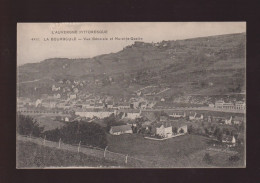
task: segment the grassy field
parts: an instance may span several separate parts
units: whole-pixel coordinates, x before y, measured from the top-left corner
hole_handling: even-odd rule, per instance
[[[201,156],[196,156],[196,160],[192,160],[192,154],[196,153],[203,150],[207,148],[207,138],[201,136],[191,135],[187,135],[174,138],[163,141],[156,141],[145,139],[141,136],[134,134],[129,135],[125,134],[125,135],[116,136],[108,135],[108,150],[115,151],[113,152],[118,152],[139,158],[145,160],[154,162],[155,166],[160,167],[192,167],[209,166],[202,161],[204,154],[201,154]]]
[[[57,167],[118,167],[119,165],[115,162],[97,158],[85,155],[85,154],[66,151],[64,150],[54,149],[47,147],[42,146],[29,142],[22,142],[18,141],[17,144],[17,168],[34,168]]]
[[[163,141],[156,141],[145,139],[141,136],[134,134],[127,134],[123,135],[117,136],[108,135],[108,150],[125,154],[139,158],[144,160],[153,162],[154,167],[174,167],[172,168],[182,167],[234,167],[243,165],[243,160],[241,157],[239,162],[231,163],[228,160],[230,155],[223,153],[214,152],[210,152],[213,161],[209,164],[202,160],[207,152],[206,149],[208,146],[207,142],[208,138],[201,136],[193,135],[189,135],[181,136]]]

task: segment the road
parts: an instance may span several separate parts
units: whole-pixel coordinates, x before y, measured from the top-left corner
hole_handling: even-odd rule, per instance
[[[157,111],[166,110],[164,111],[171,110],[177,110],[175,111],[181,110],[179,111],[188,110],[197,110],[206,111],[204,110],[209,111],[221,112],[234,113],[238,113],[245,114],[246,112],[247,111],[239,110],[234,110],[226,109],[222,109],[207,107],[173,107],[171,108],[160,108],[152,109],[142,110],[145,111]]]

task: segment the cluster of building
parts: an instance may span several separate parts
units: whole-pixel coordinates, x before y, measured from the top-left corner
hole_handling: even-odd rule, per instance
[[[212,104],[211,107],[213,107],[220,109],[238,110],[244,110],[246,109],[246,105],[244,101],[228,102],[226,102],[222,100],[217,100],[219,101],[216,101],[214,106]]]
[[[220,116],[208,116],[208,122],[216,122],[228,125],[240,125],[244,123],[245,123],[245,117],[237,116],[222,117]]]
[[[112,126],[110,129],[109,133],[113,135],[129,134],[136,133],[142,133],[153,137],[166,138],[172,137],[173,135],[182,134],[186,134],[188,131],[187,125],[186,124],[182,124],[175,122],[172,121],[164,122],[161,121],[157,122],[146,121],[141,124],[137,125],[138,124],[129,124],[117,126]],[[138,130],[133,130],[136,128]]]
[[[127,118],[127,119],[139,119],[130,121],[128,120],[126,125],[114,126],[112,126],[109,132],[113,135],[118,135],[128,133],[126,134],[136,133],[140,133],[156,138],[168,138],[181,133],[182,134],[186,134],[188,130],[187,125],[183,122],[181,122],[177,119],[173,119],[170,116],[160,115],[158,119],[158,116],[154,112],[150,111],[141,111],[141,109],[139,113],[135,113],[136,115],[131,114],[129,118],[129,114],[125,115],[126,113],[123,114],[121,119]],[[176,116],[176,118],[180,117],[181,116],[178,112],[178,117],[174,114],[171,116]]]

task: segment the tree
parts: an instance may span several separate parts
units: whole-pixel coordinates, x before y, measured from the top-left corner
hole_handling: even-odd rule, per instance
[[[158,120],[160,120],[161,112],[157,111],[154,112],[154,113],[156,120],[160,121]]]
[[[133,133],[137,133],[137,127],[132,125],[131,129],[132,128]]]
[[[221,130],[219,129],[221,128],[216,127],[215,132],[214,130],[214,135],[217,139],[217,140],[221,142],[222,141],[222,137],[223,135]]]
[[[118,126],[123,124],[119,122],[118,121],[114,114],[112,114],[108,117],[104,118],[104,122],[107,126],[106,131],[108,132],[110,130],[111,126]]]
[[[205,126],[204,131],[205,129],[205,134],[208,135],[209,135],[209,131]]]
[[[184,133],[184,131],[181,127],[180,132],[180,133]]]
[[[107,143],[106,134],[103,128],[99,125],[95,123],[77,122],[71,122],[64,126],[60,129],[56,129],[49,131],[47,131],[43,134],[45,134],[47,139],[53,141],[59,141],[60,137],[62,140],[62,142],[70,144],[78,144],[80,141],[82,145],[90,145],[103,148],[106,147]]]
[[[230,135],[231,134],[228,128],[227,130],[226,128],[225,133],[226,135]]]
[[[216,137],[217,137],[217,140],[221,142],[222,142],[223,133],[220,131],[219,132]]]
[[[161,116],[164,116],[169,117],[169,116],[165,111],[161,111]]]
[[[187,127],[189,128],[187,130],[190,135],[193,131],[193,126],[192,125]]]
[[[172,130],[173,133],[176,134],[177,134],[177,128],[175,126]]]
[[[36,120],[35,120],[31,117],[30,116],[18,115],[17,120],[18,118],[17,127],[17,132],[21,135],[31,135],[37,137],[39,137],[42,133],[44,129],[43,127],[40,127]]]
[[[44,132],[44,135],[46,135],[46,137],[48,140],[55,141],[55,142],[59,141],[60,137],[61,139],[61,134],[59,129],[57,128],[55,129]]]

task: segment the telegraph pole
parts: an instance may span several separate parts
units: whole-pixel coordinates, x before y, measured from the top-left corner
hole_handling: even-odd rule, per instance
[[[106,152],[108,147],[107,145],[104,151],[104,159],[106,155]]]
[[[128,155],[127,153],[125,160],[126,165],[127,164],[128,156]]]
[[[81,141],[80,140],[78,147],[78,154],[80,150]]]
[[[60,148],[61,142],[61,137],[59,140],[59,144],[58,148]]]

